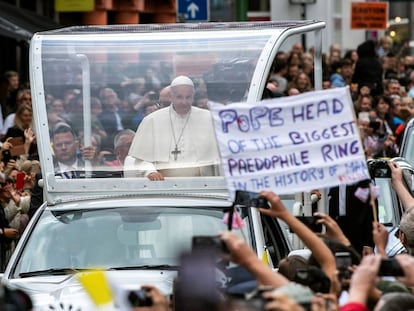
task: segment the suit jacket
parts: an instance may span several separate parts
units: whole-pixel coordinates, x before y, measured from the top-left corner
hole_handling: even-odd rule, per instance
[[[108,111],[105,111],[100,114],[98,118],[107,134],[107,138],[103,141],[102,140],[102,144],[101,148],[104,149],[113,149],[113,140],[115,136],[118,132],[117,123],[116,113]],[[121,122],[122,124],[122,120],[121,118]]]
[[[86,173],[85,168],[85,162],[82,158],[78,158],[77,164],[78,163],[76,170],[69,172],[61,172],[58,163],[56,159],[54,159],[54,166],[55,176],[60,176],[64,179],[70,179],[85,178]],[[95,169],[93,169],[89,172],[92,178],[104,178],[117,177],[115,178],[123,177],[123,171],[121,170],[101,170],[99,171]]]
[[[82,175],[84,178],[85,167],[85,163],[83,159],[79,157],[78,156],[77,162],[77,166],[74,171],[70,172],[61,172],[57,159],[54,158],[53,163],[54,161],[54,166],[55,176],[60,176],[65,179],[78,178],[82,178]]]
[[[341,216],[338,209],[340,197],[339,194],[339,187],[331,188],[329,192],[330,199],[329,204],[329,215],[336,220],[344,233],[357,251],[361,254],[364,246],[369,246],[373,247],[374,245],[372,234],[373,211],[369,199],[365,202],[363,202],[355,196],[355,191],[359,188],[357,187],[365,188],[369,187],[370,180],[365,180],[354,184],[346,186],[346,196],[345,201],[346,211],[346,215]]]

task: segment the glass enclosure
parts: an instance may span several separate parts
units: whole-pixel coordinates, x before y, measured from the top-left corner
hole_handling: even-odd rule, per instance
[[[31,83],[33,91],[34,116],[44,179],[48,192],[86,191],[106,192],[115,190],[114,181],[107,182],[103,180],[117,178],[116,192],[122,189],[127,191],[136,190],[137,182],[132,186],[126,181],[127,177],[140,179],[146,189],[152,188],[150,174],[155,172],[160,174],[164,180],[190,177],[191,181],[187,187],[198,187],[194,177],[203,177],[202,188],[214,184],[216,188],[224,187],[215,135],[208,109],[209,101],[225,104],[236,102],[255,102],[261,100],[265,83],[278,48],[288,36],[313,31],[317,33],[325,26],[323,22],[300,21],[296,22],[230,23],[111,26],[75,27],[35,34],[31,44]],[[100,185],[89,182],[100,177]],[[316,47],[315,63],[319,60]]]

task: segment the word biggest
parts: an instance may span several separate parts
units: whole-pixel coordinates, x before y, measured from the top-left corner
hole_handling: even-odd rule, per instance
[[[255,106],[249,109],[246,114],[241,114],[235,109],[224,109],[220,111],[218,115],[220,119],[221,127],[223,133],[228,133],[231,127],[243,132],[256,131],[260,130],[263,125],[273,127],[283,126],[285,123],[285,118],[290,120],[292,123],[306,121],[341,113],[343,111],[344,105],[339,99],[333,98],[329,100],[323,100],[315,103],[311,103],[298,106],[288,107],[279,107]]]

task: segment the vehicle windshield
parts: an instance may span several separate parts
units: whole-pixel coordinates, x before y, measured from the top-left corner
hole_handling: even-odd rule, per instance
[[[192,236],[216,236],[227,229],[223,221],[223,211],[219,209],[206,208],[140,207],[124,207],[120,208],[84,210],[57,212],[45,210],[37,225],[34,229],[19,259],[14,272],[16,277],[33,272],[55,269],[79,269],[94,268],[115,269],[145,267],[167,266],[176,267],[181,253],[192,249]],[[246,229],[243,233],[246,239],[250,242],[250,232]],[[247,216],[243,219],[248,224]]]

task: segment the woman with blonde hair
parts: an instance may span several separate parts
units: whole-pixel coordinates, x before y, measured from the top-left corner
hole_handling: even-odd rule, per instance
[[[287,89],[295,88],[301,93],[307,92],[313,90],[313,86],[311,80],[307,74],[303,72],[300,72],[294,77],[292,81],[288,83],[288,85]]]
[[[4,142],[9,138],[21,138],[22,142],[25,146],[25,153],[21,153],[23,154],[28,153],[29,158],[33,159],[37,159],[37,147],[34,140],[35,140],[34,134],[32,130],[32,125],[33,115],[32,108],[27,105],[22,105],[17,108],[14,120],[14,125],[8,129],[3,139]]]

